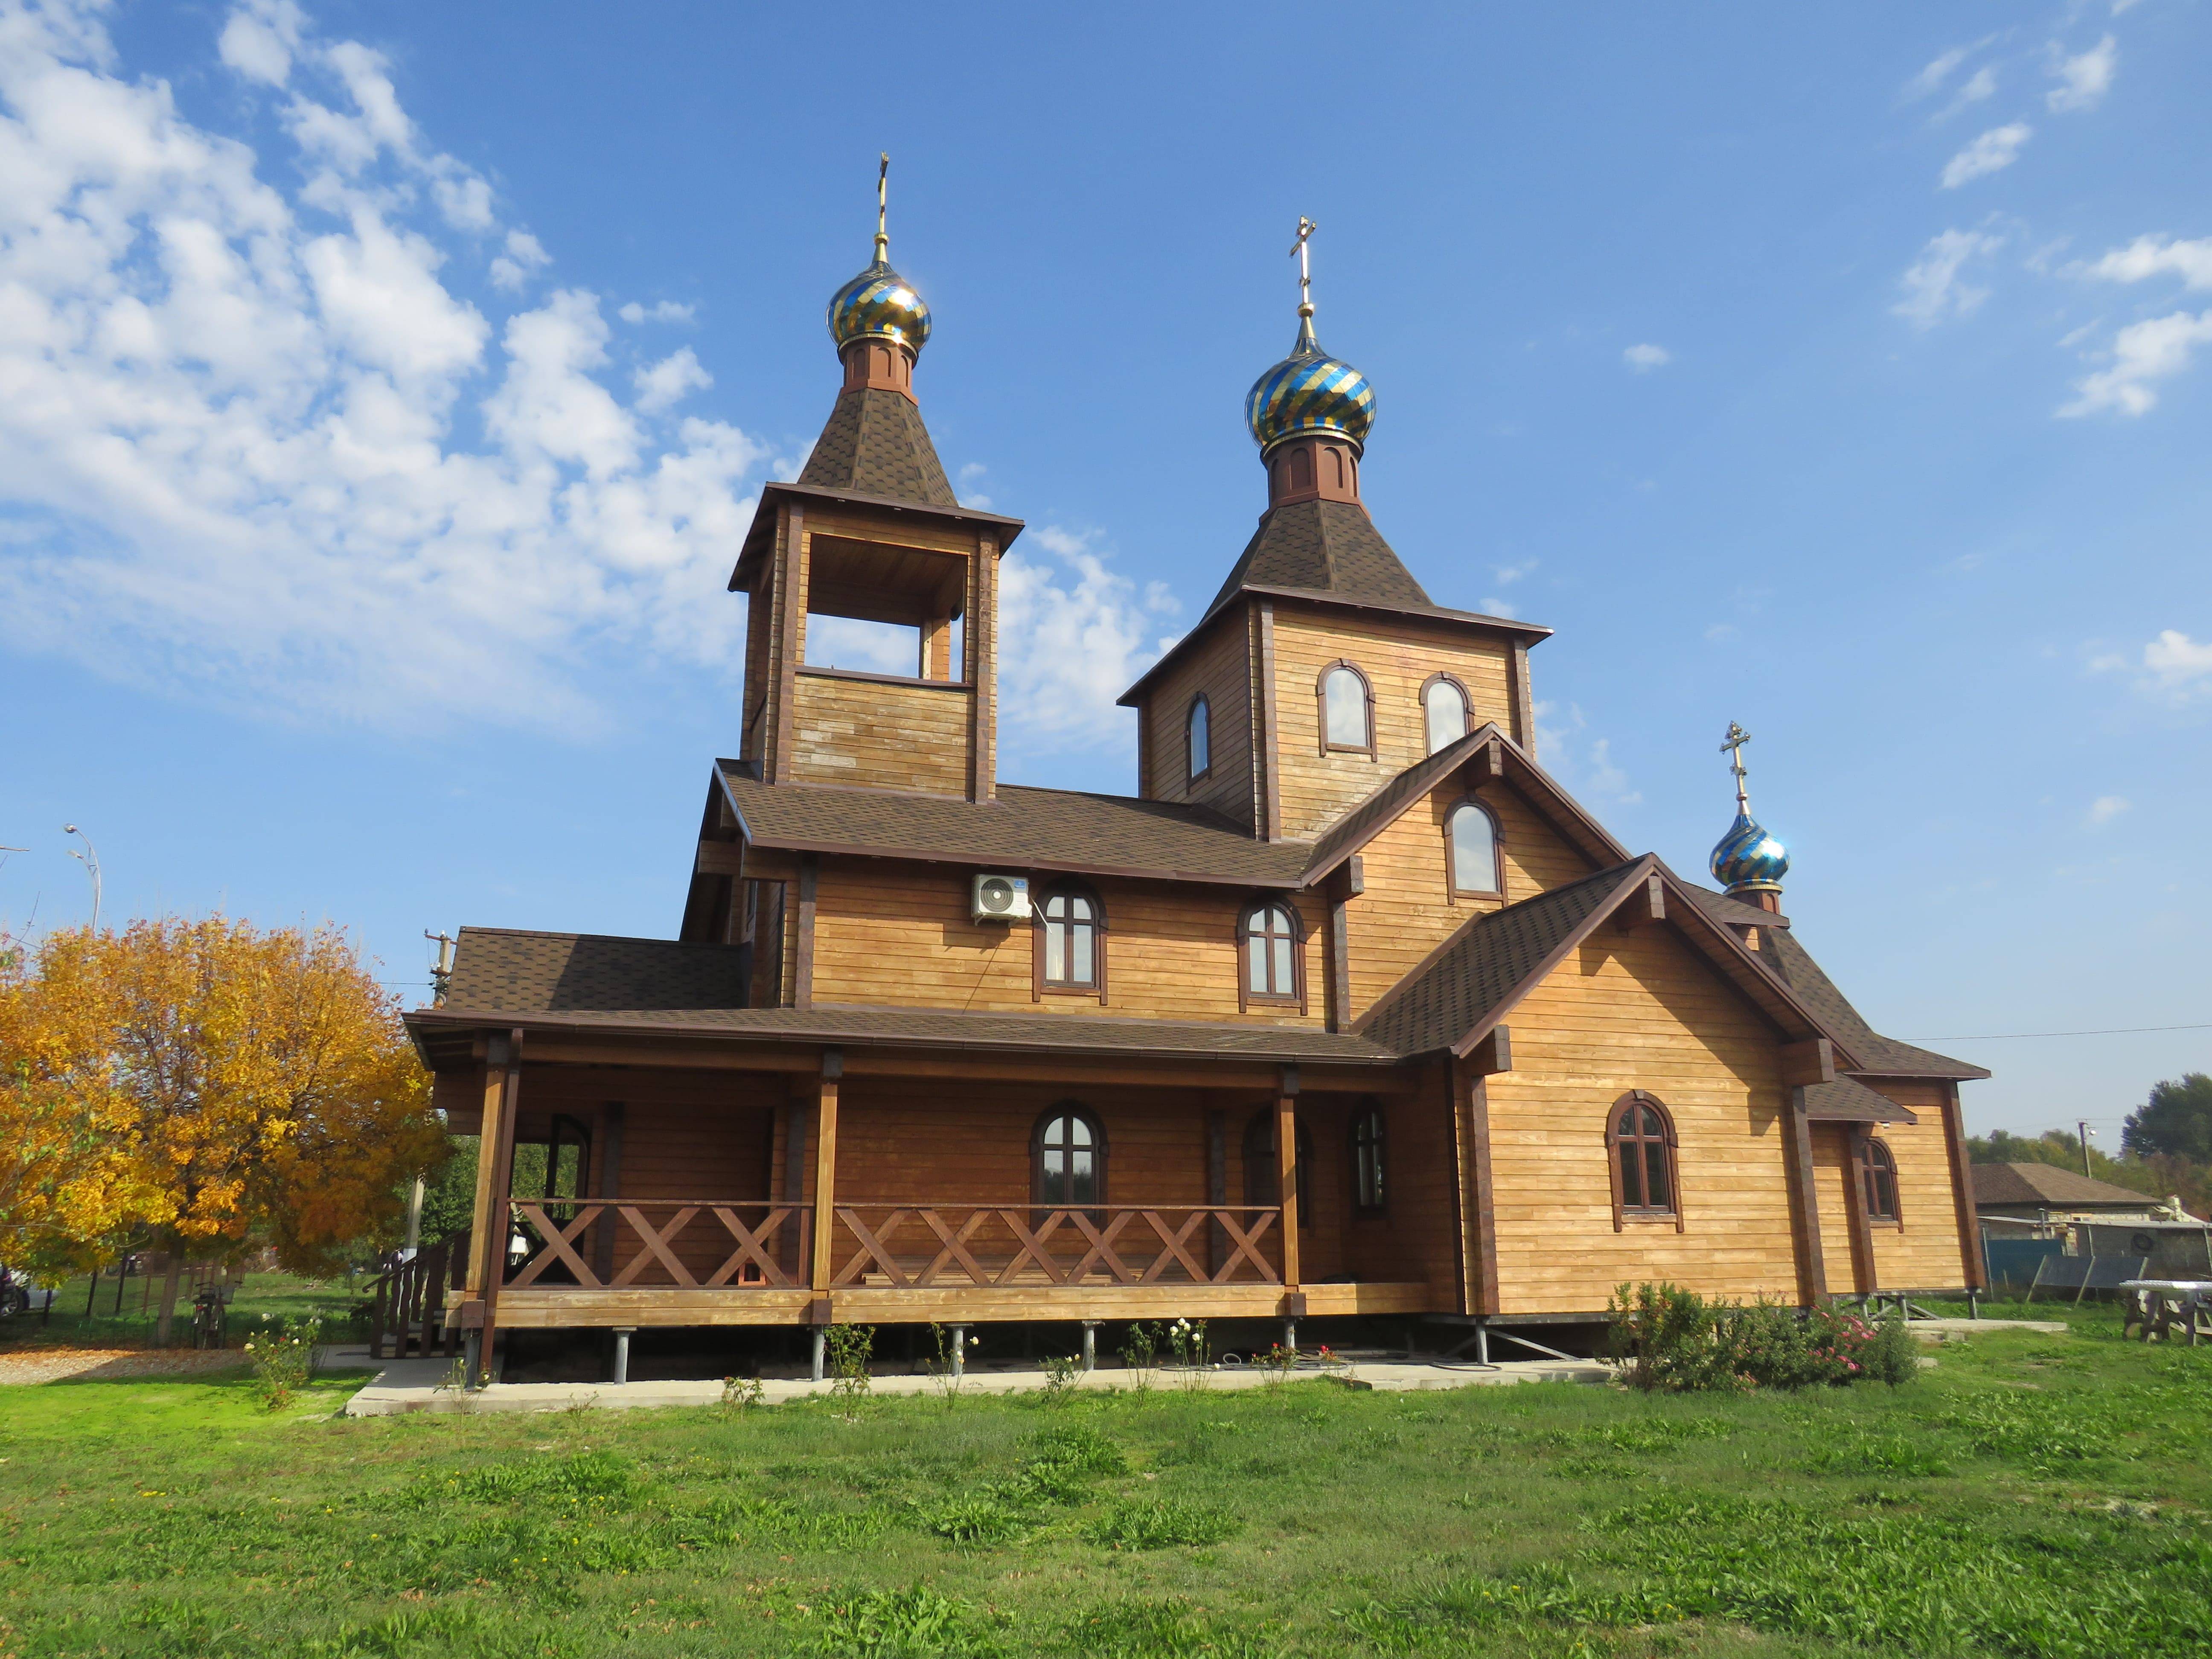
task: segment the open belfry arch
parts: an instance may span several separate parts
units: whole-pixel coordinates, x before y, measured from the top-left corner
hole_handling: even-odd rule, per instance
[[[1666,1278],[1711,1294],[1790,1300],[1978,1285],[1957,1085],[1984,1072],[1874,1032],[1806,951],[1781,903],[1789,854],[1750,813],[1741,727],[1727,737],[1737,815],[1710,860],[1717,890],[1623,846],[1537,762],[1529,659],[1548,629],[1437,603],[1379,531],[1367,507],[1373,387],[1316,339],[1305,220],[1293,349],[1254,383],[1245,404],[1267,489],[1259,524],[1200,618],[1121,698],[1139,723],[1138,787],[1122,796],[1001,784],[996,758],[1000,564],[1023,524],[958,502],[915,391],[930,313],[890,264],[880,179],[874,256],[828,307],[842,384],[801,477],[765,487],[728,583],[749,604],[743,682],[726,755],[714,763],[674,939],[465,928],[443,1000],[408,1017],[453,1128],[481,1136],[475,1226],[444,1308],[483,1353],[502,1330],[1200,1318],[1290,1321],[1378,1316],[1518,1325],[1592,1319],[1620,1281]],[[808,641],[837,617],[909,630],[911,672],[841,668]]]

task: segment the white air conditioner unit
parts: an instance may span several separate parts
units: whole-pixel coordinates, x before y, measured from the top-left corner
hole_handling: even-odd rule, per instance
[[[971,902],[971,919],[976,921],[1011,921],[1027,918],[1030,914],[1029,885],[1027,877],[994,873],[980,873],[974,877]]]

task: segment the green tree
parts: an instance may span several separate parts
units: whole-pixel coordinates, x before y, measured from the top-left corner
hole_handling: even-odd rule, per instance
[[[2182,1158],[2197,1164],[2212,1164],[2212,1077],[2202,1073],[2186,1073],[2178,1080],[2160,1081],[2152,1089],[2146,1104],[2125,1120],[2122,1139],[2124,1151],[2139,1157],[2165,1155]]]

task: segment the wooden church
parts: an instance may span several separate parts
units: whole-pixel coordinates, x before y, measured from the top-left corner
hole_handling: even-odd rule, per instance
[[[1530,659],[1548,629],[1437,604],[1378,532],[1362,495],[1370,385],[1317,344],[1304,279],[1295,349],[1253,386],[1246,406],[1268,492],[1257,528],[1196,625],[1121,696],[1139,725],[1137,792],[1124,797],[1001,784],[996,772],[999,567],[1023,523],[960,504],[936,455],[913,389],[930,313],[890,264],[880,218],[873,260],[828,307],[844,384],[798,482],[768,485],[733,564],[749,625],[734,756],[713,763],[676,939],[464,928],[441,999],[407,1018],[453,1130],[481,1135],[471,1249],[445,1304],[477,1351],[498,1330],[1397,1316],[1501,1327],[1593,1319],[1621,1281],[1667,1279],[1715,1296],[1810,1304],[1842,1293],[1957,1291],[1980,1278],[1957,1084],[1983,1070],[1875,1033],[1814,962],[1779,903],[1786,854],[1749,816],[1735,730],[1738,817],[1712,858],[1719,892],[1623,846],[1538,763]],[[823,616],[911,628],[911,673],[862,672],[808,660],[808,630]]]

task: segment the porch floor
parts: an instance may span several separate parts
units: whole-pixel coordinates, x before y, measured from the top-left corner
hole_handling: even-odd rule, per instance
[[[345,1415],[364,1417],[418,1413],[554,1412],[573,1409],[613,1410],[718,1405],[723,1395],[720,1381],[657,1381],[622,1383],[496,1383],[467,1396],[439,1386],[450,1362],[412,1360],[391,1363],[346,1404]],[[1614,1369],[1602,1361],[1504,1362],[1486,1367],[1422,1362],[1360,1363],[1344,1374],[1382,1391],[1406,1391],[1551,1382],[1602,1383],[1613,1380]],[[1042,1389],[1048,1380],[1043,1370],[980,1366],[966,1374],[962,1392],[993,1395]],[[1205,1391],[1226,1391],[1267,1386],[1273,1375],[1256,1367],[1212,1369],[1204,1376]],[[831,1383],[798,1378],[763,1380],[763,1405],[830,1393]],[[927,1374],[874,1376],[870,1392],[878,1397],[932,1393],[939,1385]],[[1128,1370],[1115,1366],[1096,1370],[1076,1379],[1075,1387],[1128,1389],[1133,1382]],[[1164,1370],[1152,1386],[1165,1390],[1182,1387],[1179,1378]],[[1305,1382],[1329,1374],[1317,1370],[1299,1370],[1292,1380]]]

